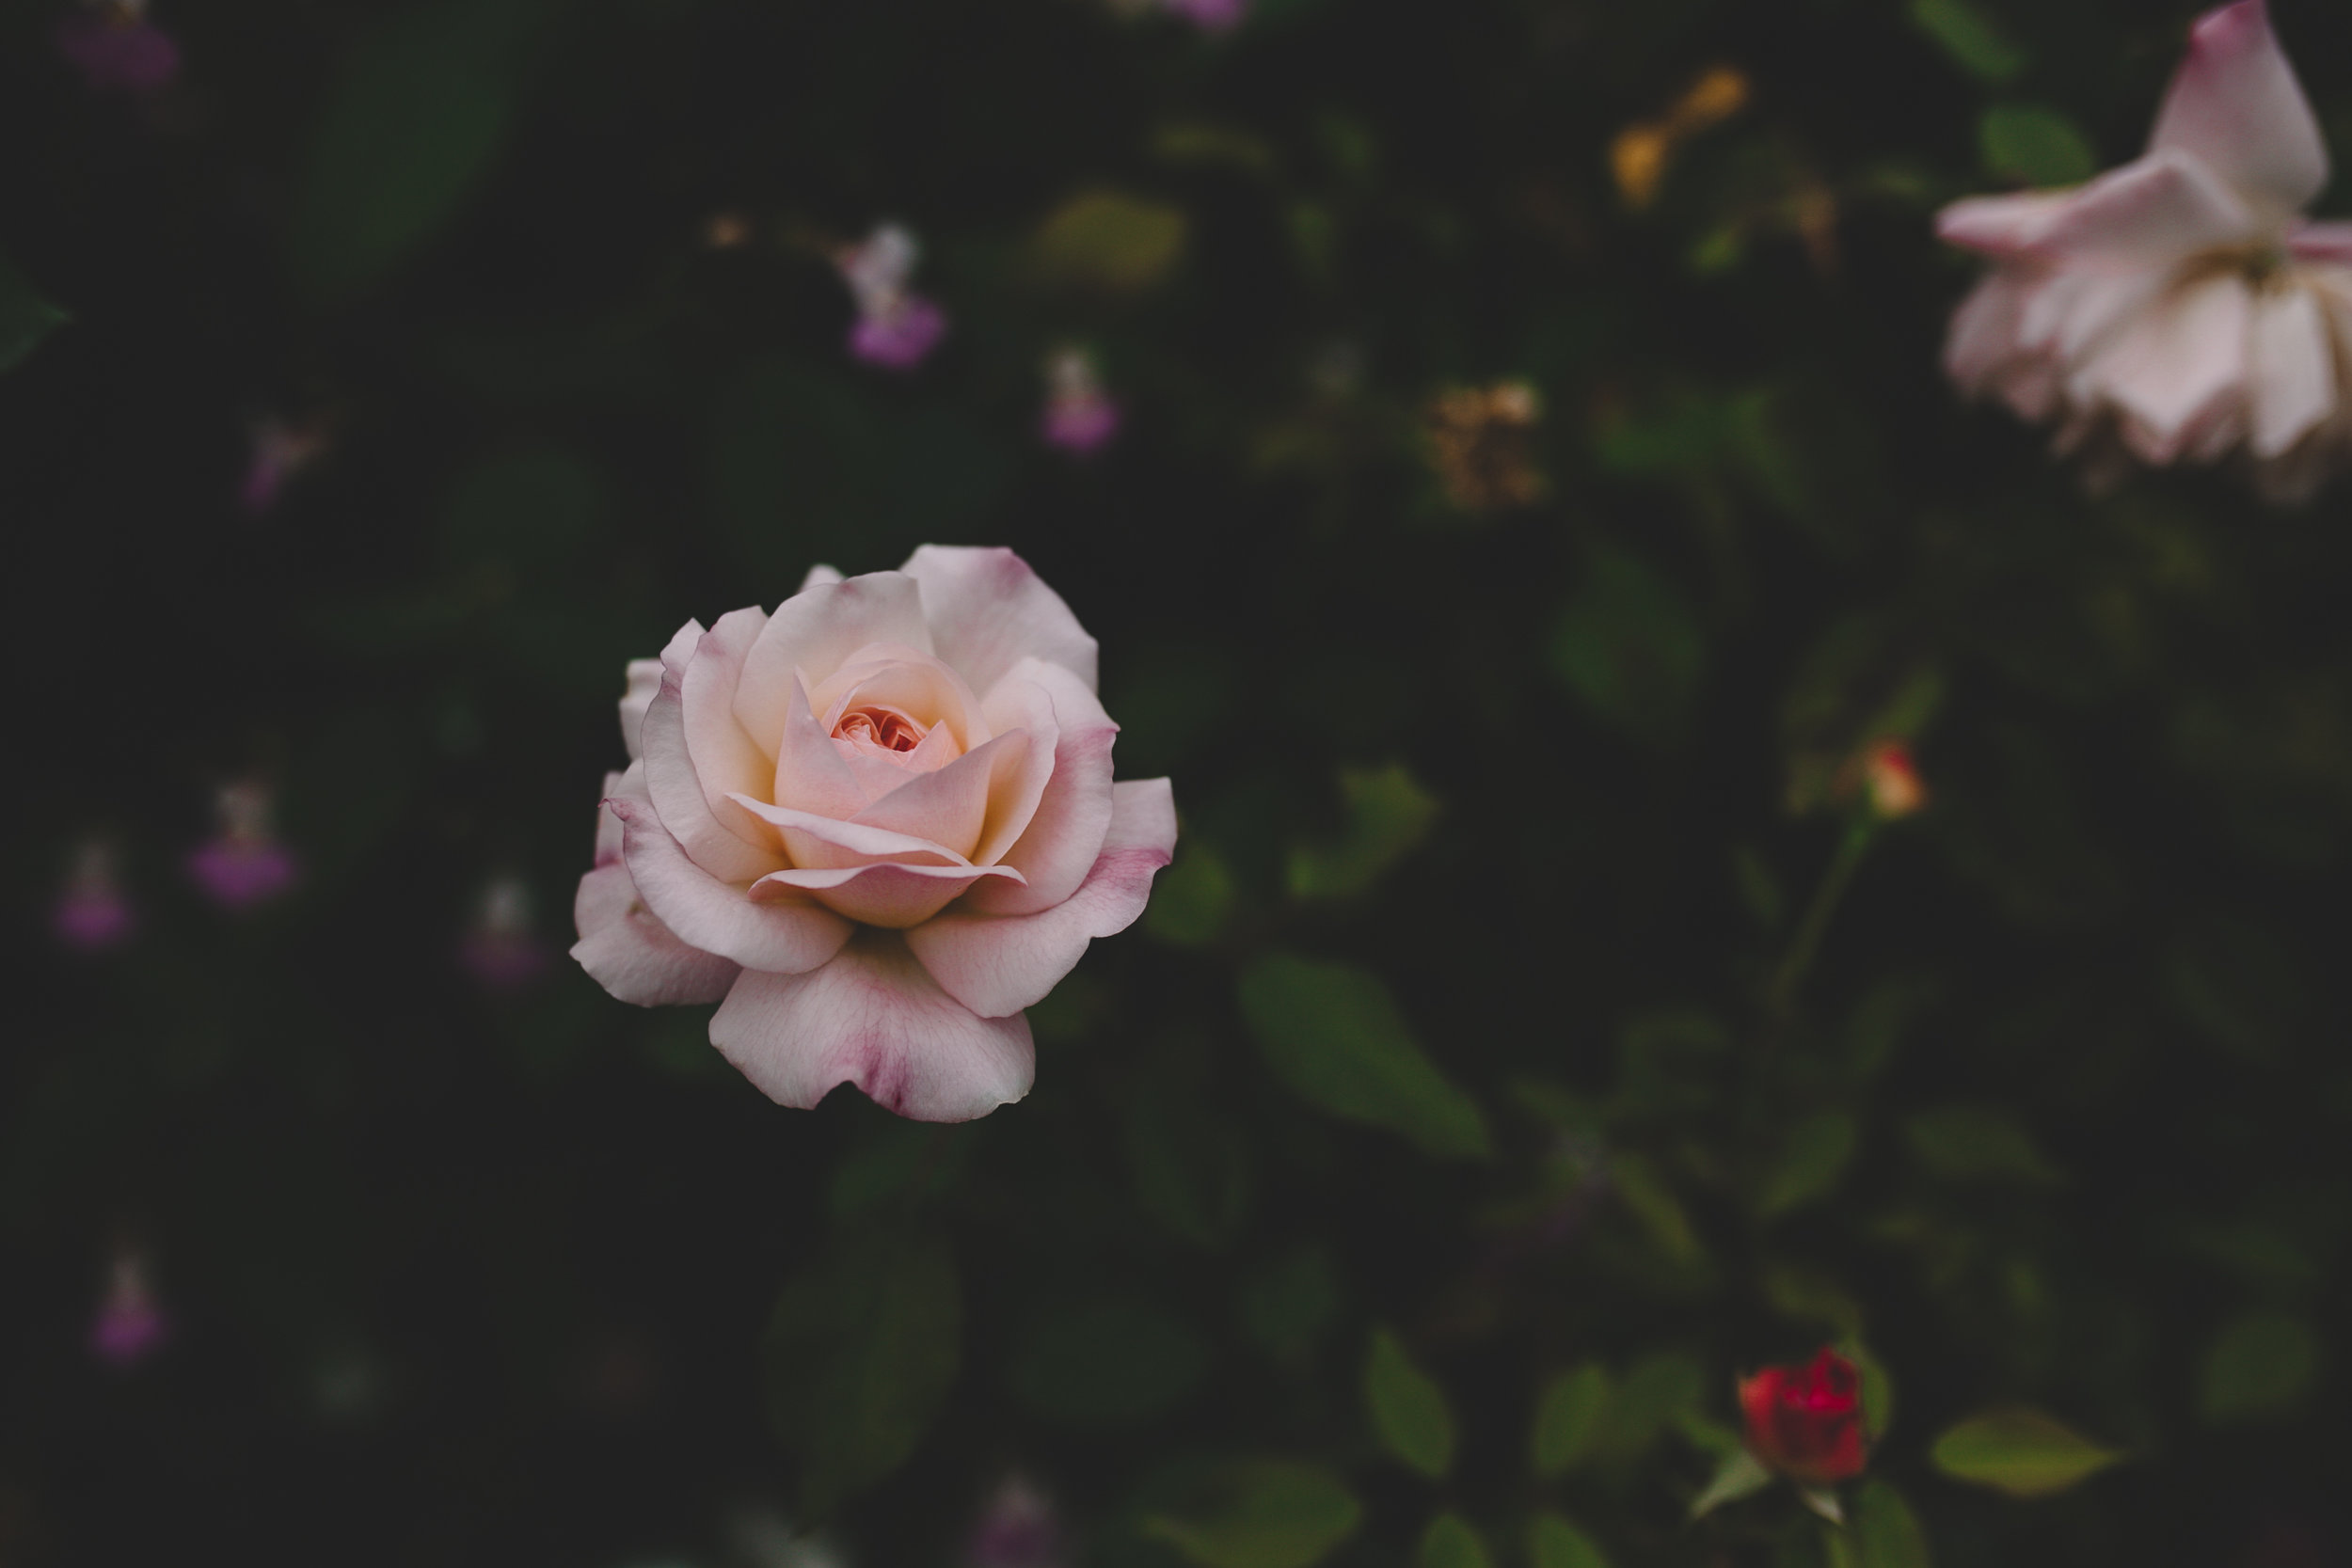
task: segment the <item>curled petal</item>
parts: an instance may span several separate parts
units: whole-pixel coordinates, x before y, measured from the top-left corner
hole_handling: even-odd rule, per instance
[[[665,668],[661,687],[647,712],[642,733],[644,755],[637,767],[643,770],[647,798],[660,815],[660,823],[696,863],[721,882],[746,883],[786,863],[772,844],[753,842],[723,821],[714,812],[688,736],[682,676],[676,668]],[[723,776],[740,775],[742,760],[737,755],[712,758]],[[759,832],[756,819],[738,816]]]
[[[1954,203],[1938,214],[1937,231],[1947,242],[1999,258],[2094,264],[2106,267],[2141,266],[2167,267],[2200,251],[2259,238],[2264,226],[2254,211],[2201,162],[2176,150],[2161,150],[2106,173],[2077,190],[2021,205],[2016,198],[1976,198]]]
[[[686,750],[707,807],[723,827],[748,843],[768,847],[773,841],[766,827],[735,807],[727,797],[738,791],[764,792],[772,787],[775,752],[756,746],[733,716],[732,700],[741,675],[742,661],[768,619],[762,610],[751,607],[723,615],[701,639],[684,668],[681,688]]]
[[[778,807],[817,816],[847,819],[865,808],[872,798],[857,767],[836,747],[815,717],[807,696],[796,675],[781,736],[773,785],[773,800]]]
[[[632,762],[642,755],[640,734],[644,716],[659,689],[664,667],[660,658],[630,660],[627,667],[627,688],[619,705],[619,719],[627,755]],[[688,626],[699,635],[699,623],[690,622]]]
[[[905,774],[898,786],[860,812],[853,821],[943,845],[961,859],[985,863],[987,857],[975,853],[981,847],[984,831],[991,830],[1024,797],[1032,810],[1053,763],[1051,716],[1042,738],[1023,728],[1002,734],[936,770]],[[990,836],[1009,839],[1010,834],[992,832]]]
[[[2249,342],[2250,446],[2257,460],[2274,459],[2290,450],[2333,412],[2337,402],[2333,344],[2319,299],[2311,290],[2297,288],[2263,293],[2254,303]]]
[[[798,974],[826,961],[850,936],[849,922],[826,909],[805,901],[754,901],[744,890],[716,879],[687,855],[644,794],[627,788],[608,802],[623,823],[625,861],[641,896],[660,920],[688,944],[755,970]]]
[[[811,566],[797,592],[804,593],[813,588],[838,583],[844,580],[843,574],[831,565],[819,562]]]
[[[735,715],[754,742],[771,756],[779,747],[798,675],[821,683],[859,649],[875,642],[902,642],[927,653],[935,651],[914,580],[899,573],[877,573],[810,587],[778,607],[747,654],[734,702]]]
[[[1018,867],[1025,880],[985,884],[974,890],[971,902],[977,911],[993,914],[1026,914],[1052,908],[1072,895],[1094,865],[1112,820],[1113,745],[1118,730],[1091,690],[1063,667],[1025,658],[992,692],[987,704],[1008,721],[1019,716],[1033,726],[1043,723],[1034,713],[1041,701],[1052,712],[1055,735],[1051,772],[1011,845],[994,853],[995,823],[977,860]]]
[[[844,821],[739,796],[736,802],[781,831],[795,865],[803,868],[845,868],[880,863],[945,865],[965,870],[975,869],[966,858],[936,841],[862,822]]]
[[[627,777],[624,773],[607,772],[598,808],[593,864],[599,868],[618,863],[623,856],[623,829],[618,816],[601,802],[619,792]]]
[[[792,868],[771,874],[753,888],[755,897],[810,895],[830,910],[864,925],[900,930],[925,922],[978,881],[1019,878],[1019,873],[1009,868],[877,863],[859,865],[811,869]]]
[[[961,905],[906,932],[906,944],[947,993],[983,1018],[1014,1014],[1043,998],[1078,961],[1091,940],[1121,932],[1143,913],[1153,875],[1170,862],[1178,830],[1168,780],[1120,783],[1113,788],[1113,819],[1098,858],[1081,886],[1066,901],[1040,912],[1011,917],[969,913]]]
[[[664,926],[639,896],[626,866],[612,863],[583,876],[575,899],[575,917],[580,938],[570,956],[614,998],[643,1006],[715,1002],[724,996],[741,969],[734,962],[687,945]]]
[[[884,1109],[919,1120],[966,1121],[1025,1097],[1034,1077],[1034,1051],[1025,1018],[980,1019],[941,990],[893,933],[861,932],[832,962],[803,975],[744,974],[711,1021],[712,1043],[764,1093],[782,1105],[812,1109],[836,1084],[851,1083]]]
[[[2150,141],[2150,150],[2180,150],[2201,160],[2275,222],[2301,210],[2327,183],[2329,164],[2319,126],[2269,24],[2265,0],[2241,0],[2205,14],[2193,28],[2190,47],[2168,91]]]
[[[930,627],[934,650],[979,691],[990,689],[1025,655],[1071,669],[1091,691],[1097,686],[1097,645],[1064,602],[1025,562],[1008,548],[923,546],[912,555],[901,570],[920,586],[923,612]]]

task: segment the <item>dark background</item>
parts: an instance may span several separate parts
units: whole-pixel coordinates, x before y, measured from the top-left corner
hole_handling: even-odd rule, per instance
[[[1266,1452],[1327,1465],[1365,1506],[1336,1563],[1407,1563],[1433,1511],[1457,1508],[1514,1563],[1531,1509],[1562,1510],[1618,1563],[1819,1562],[1824,1547],[1784,1493],[1685,1526],[1737,1373],[1840,1338],[1883,1365],[1899,1404],[1877,1457],[1945,1564],[2344,1562],[2343,1350],[2352,1093],[2341,973],[2352,794],[2344,490],[2274,514],[2225,473],[2145,476],[2095,498],[2006,416],[1960,404],[1935,357],[1970,268],[1931,238],[1942,201],[2136,153],[2192,13],[2117,0],[1908,7],[1867,0],[1268,0],[1227,36],[1076,0],[468,0],[468,4],[157,3],[186,65],[155,93],[94,90],[56,49],[56,3],[0,5],[0,251],[72,317],[0,381],[11,987],[0,1093],[0,1562],[763,1563],[728,1523],[747,1507],[803,1519],[830,1414],[764,1415],[759,1336],[787,1280],[824,1298],[875,1237],[919,1238],[961,1280],[956,1380],[904,1464],[830,1512],[837,1549],[872,1568],[950,1562],[994,1482],[1018,1468],[1059,1499],[1077,1561],[1175,1564],[1141,1524],[1198,1465]],[[1172,774],[1185,837],[1144,927],[1099,946],[1045,1006],[1032,1098],[961,1130],[904,1126],[845,1091],[810,1115],[770,1106],[704,1044],[705,1009],[628,1009],[561,958],[627,657],[652,656],[680,621],[786,597],[813,561],[874,571],[926,541],[1010,544],[1098,635],[1123,777]],[[1235,986],[1279,952],[1384,984],[1429,1059],[1483,1107],[1492,1157],[1446,1159],[1295,1093]],[[1933,802],[1877,834],[1792,1005],[1769,981],[1846,827],[1822,781],[1877,733],[1909,734]],[[1926,1451],[1951,1420],[2023,1401],[2131,1456],[2062,1497],[2023,1503],[1936,1475]],[[856,366],[829,245],[907,221],[951,334],[912,374]],[[1436,393],[1515,376],[1540,390],[1534,505],[1451,502],[1423,424]],[[211,907],[183,870],[224,781],[267,780],[301,883],[243,916]],[[1440,1483],[1383,1458],[1359,1389],[1371,1326],[1390,1324],[1452,1399],[1462,1458]],[[1530,1477],[1528,1413],[1544,1378],[1596,1357],[1651,1400],[1565,1480]],[[1745,75],[1746,106],[1680,145],[1646,207],[1612,181],[1609,145],[1719,64]],[[457,959],[485,883],[523,877],[553,962],[519,992],[486,991]],[[1042,355],[1090,344],[1127,421],[1091,461],[1037,440]],[[51,910],[80,841],[116,843],[137,935],[94,957],[60,945]],[[2280,0],[2276,20],[2339,150],[2352,144],[2352,15]],[[127,1371],[85,1348],[110,1256],[148,1257],[173,1337]],[[332,444],[262,515],[237,504],[256,419],[324,427]],[[1403,816],[1352,808],[1341,778],[1396,767]],[[1135,200],[1074,242],[1047,220],[1086,192]],[[1956,8],[1996,27],[2007,55],[1953,41]]]

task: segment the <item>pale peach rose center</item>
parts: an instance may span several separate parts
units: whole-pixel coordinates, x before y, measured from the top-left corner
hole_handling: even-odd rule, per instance
[[[831,735],[837,747],[850,752],[902,763],[911,762],[929,734],[929,727],[900,709],[870,704],[847,710],[836,722]]]

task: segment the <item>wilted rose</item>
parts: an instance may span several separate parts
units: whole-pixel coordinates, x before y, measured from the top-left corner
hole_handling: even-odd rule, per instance
[[[1804,1485],[1821,1485],[1848,1480],[1863,1471],[1867,1459],[1860,1372],[1852,1361],[1825,1347],[1804,1367],[1769,1366],[1738,1386],[1749,1449],[1769,1468]]]
[[[1136,920],[1177,832],[1168,781],[1112,783],[1113,724],[1095,695],[1096,645],[1059,597],[1009,549],[923,546],[899,569],[843,580],[822,566],[771,615],[753,607],[682,628],[659,660],[633,663],[621,720],[633,764],[608,781],[596,866],[580,885],[576,958],[616,997],[643,1005],[724,1000],[711,1022],[712,1042],[771,1100],[805,1108],[846,1081],[895,1112],[923,1120],[965,1120],[1024,1097],[1033,1077],[1032,1040],[1022,1010],[1045,996],[1096,939]]]
[[[2243,0],[2201,17],[2142,157],[2076,189],[1962,200],[1938,218],[1943,238],[1988,256],[1997,264],[1953,317],[1946,366],[1965,390],[1996,393],[2022,418],[2057,422],[2059,450],[2120,451],[2152,465],[2214,460],[2243,447],[2265,493],[2286,499],[2307,494],[2352,448],[2352,404],[2344,396],[2352,366],[2352,224],[2305,222],[2300,212],[2328,182],[2328,160],[2317,122],[2270,27],[2263,0]]]

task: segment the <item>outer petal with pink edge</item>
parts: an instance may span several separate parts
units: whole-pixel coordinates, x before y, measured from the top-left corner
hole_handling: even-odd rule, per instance
[[[873,863],[859,866],[784,870],[772,874],[754,888],[756,895],[791,891],[810,895],[829,909],[864,925],[901,930],[930,919],[944,907],[977,882],[1018,877],[1019,873],[1007,868],[932,864]]]
[[[953,910],[906,932],[907,945],[948,994],[984,1018],[1011,1015],[1041,999],[1075,966],[1091,940],[1119,933],[1141,916],[1154,873],[1170,863],[1177,832],[1171,787],[1167,779],[1121,783],[1114,786],[1112,825],[1093,868],[1073,895],[1055,908],[1023,916],[986,916]]]
[[[787,863],[771,843],[755,842],[712,810],[712,786],[758,784],[759,756],[746,745],[728,745],[723,730],[733,726],[726,714],[705,714],[703,755],[697,755],[689,734],[685,682],[693,675],[692,663],[717,656],[697,652],[684,664],[665,667],[660,690],[647,711],[642,730],[643,769],[646,792],[666,829],[699,866],[723,881],[746,883]],[[759,834],[764,825],[730,808],[731,817]],[[714,634],[698,639],[699,647],[711,647]]]
[[[1078,675],[1091,691],[1097,685],[1098,644],[1083,628],[1065,602],[1009,548],[926,546],[912,555],[901,570],[920,584],[924,611],[938,656],[957,669],[977,691],[985,693],[1025,655],[1061,665]]]
[[[2262,222],[2243,198],[2197,159],[2174,151],[2161,151],[2111,171],[2062,198],[2021,210],[2015,198],[1971,198],[1952,204],[1938,214],[1937,231],[1945,241],[2000,258],[2124,265],[2168,266],[2201,250],[2260,238]]]
[[[689,946],[663,926],[640,897],[625,865],[613,863],[583,876],[575,899],[575,917],[580,939],[570,951],[574,959],[614,998],[642,1006],[718,1002],[741,972],[736,963]]]
[[[755,903],[743,889],[718,879],[694,863],[664,827],[638,780],[633,779],[608,802],[624,825],[624,859],[641,896],[660,921],[688,944],[754,969],[798,974],[826,962],[849,938],[850,922],[815,903],[796,900]]]
[[[914,1119],[952,1122],[973,1119],[1026,1096],[1034,1076],[1034,1051],[1025,1018],[981,1019],[943,991],[895,934],[862,931],[834,960],[810,973],[795,975],[745,973],[710,1022],[712,1043],[765,1094],[787,1107],[814,1108],[835,1085],[850,1082],[884,1109]]]
[[[2264,0],[2242,0],[2205,14],[2193,28],[2190,48],[2169,90],[2149,144],[2151,150],[2179,150],[2201,161],[2276,222],[2303,208],[2328,182],[2328,160],[2318,124],[2270,25]]]

